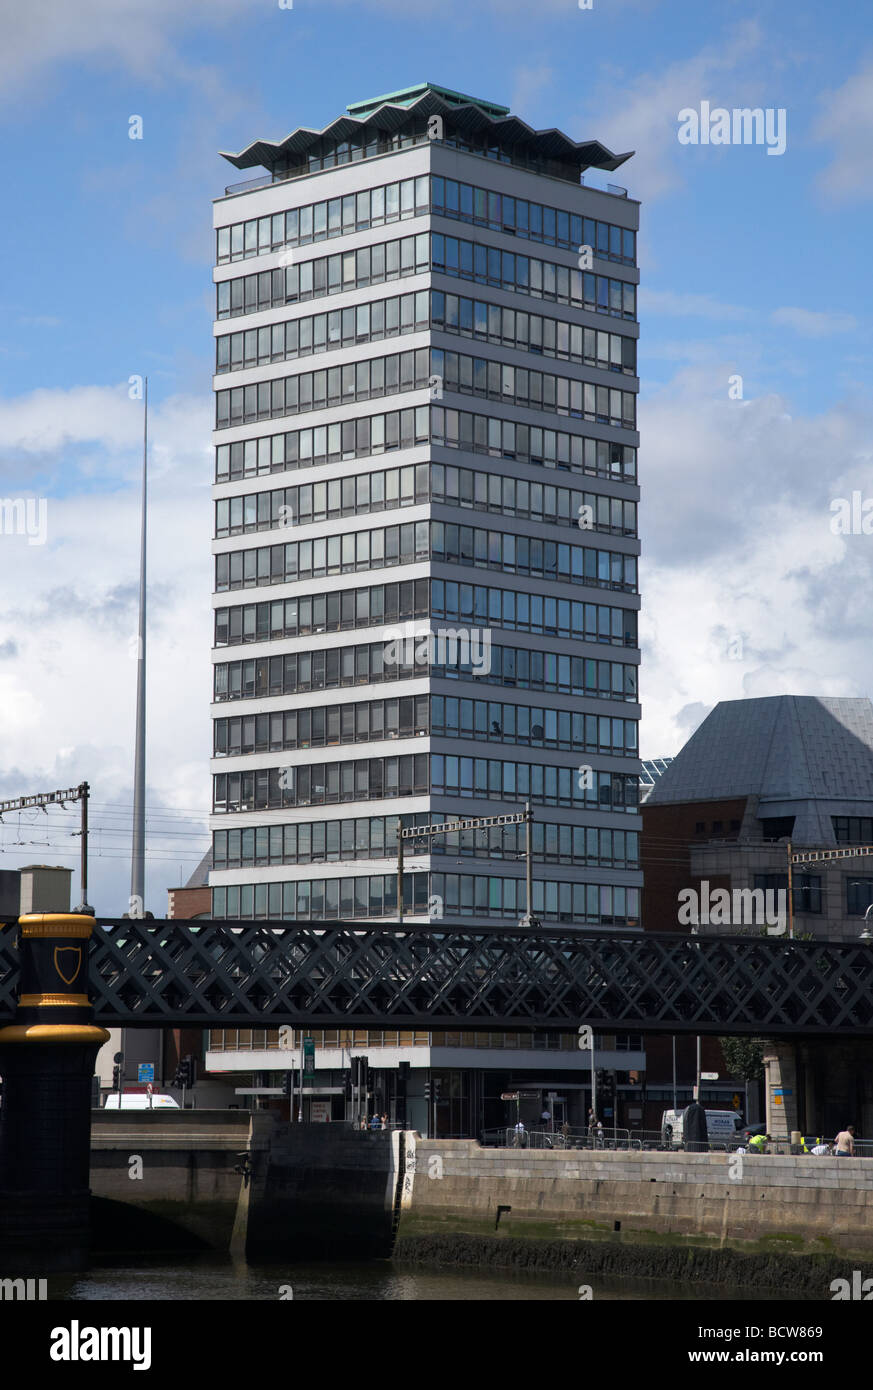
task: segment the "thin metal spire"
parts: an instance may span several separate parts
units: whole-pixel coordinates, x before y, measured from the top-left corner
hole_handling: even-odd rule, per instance
[[[131,916],[141,916],[145,911],[144,871],[145,867],[145,726],[146,704],[146,561],[147,513],[148,398],[148,380],[146,376],[144,383],[144,405],[140,571],[139,602],[139,622],[137,652],[137,688],[131,882],[129,912]]]

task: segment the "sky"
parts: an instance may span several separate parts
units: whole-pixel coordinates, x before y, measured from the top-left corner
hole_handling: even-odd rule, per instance
[[[610,179],[640,200],[642,756],[674,755],[718,700],[781,694],[869,696],[872,676],[869,587],[871,535],[835,531],[836,500],[871,496],[870,244],[873,189],[873,11],[865,3],[693,0],[536,0],[441,0],[418,7],[396,0],[155,0],[0,0],[0,129],[8,155],[0,236],[0,498],[45,498],[44,539],[0,529],[0,799],[91,783],[91,901],[102,916],[127,910],[133,767],[141,406],[130,378],[150,378],[149,686],[146,907],[165,916],[167,888],[184,883],[207,847],[210,669],[213,199],[241,177],[218,153],[332,121],[350,103],[427,80],[507,106],[530,124],[635,153]],[[78,863],[77,810],[6,814],[0,827],[0,866]],[[680,143],[680,113],[703,104],[785,112],[785,151],[771,155],[765,145]]]

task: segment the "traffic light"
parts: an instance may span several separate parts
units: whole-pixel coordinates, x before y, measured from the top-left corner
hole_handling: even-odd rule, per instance
[[[283,1089],[283,1093],[285,1097],[290,1099],[293,1094],[293,1073],[290,1071],[286,1071],[284,1075]]]
[[[113,1091],[120,1090],[122,1075],[122,1068],[120,1064],[115,1064],[113,1067]]]
[[[431,1083],[429,1079],[425,1081],[424,1088],[424,1094],[426,1100],[430,1100],[431,1096]]]
[[[190,1088],[194,1086],[196,1079],[196,1060],[192,1055],[188,1055],[179,1061],[175,1072],[173,1086],[180,1088]]]
[[[350,1071],[346,1070],[344,1073],[344,1078],[343,1082],[344,1088],[344,1093],[346,1101],[351,1101],[353,1098],[353,1086],[352,1075]]]

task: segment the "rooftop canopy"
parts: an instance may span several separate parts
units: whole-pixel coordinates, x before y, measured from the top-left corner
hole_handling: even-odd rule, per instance
[[[385,142],[438,114],[446,119],[447,138],[480,140],[487,134],[489,144],[507,150],[517,148],[520,154],[571,168],[579,174],[591,167],[612,172],[631,157],[632,152],[615,155],[598,141],[574,141],[557,129],[535,130],[519,118],[511,115],[507,108],[426,82],[391,94],[355,103],[348,108],[348,112],[322,129],[298,128],[279,141],[256,140],[238,153],[222,152],[222,156],[239,169],[261,166],[272,170],[276,164],[303,164],[321,141],[343,142],[355,138]]]

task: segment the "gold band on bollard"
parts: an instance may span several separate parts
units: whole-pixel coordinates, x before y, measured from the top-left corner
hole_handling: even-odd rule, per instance
[[[24,939],[59,938],[90,939],[94,924],[94,918],[87,915],[67,914],[28,914],[19,918],[20,936]]]

